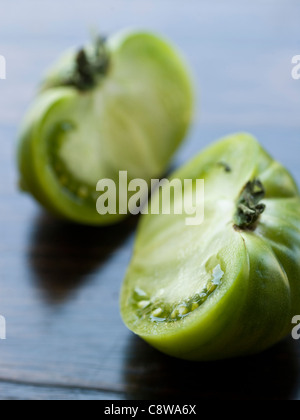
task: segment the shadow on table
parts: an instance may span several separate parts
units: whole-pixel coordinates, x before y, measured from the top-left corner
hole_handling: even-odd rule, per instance
[[[239,359],[217,362],[201,363],[181,361],[164,355],[153,349],[137,337],[132,337],[127,350],[124,371],[127,394],[129,399],[147,399],[174,398],[188,401],[211,400],[236,400],[293,399],[298,385],[300,350],[296,343],[289,340],[284,341],[260,355]]]
[[[67,299],[74,289],[78,288],[83,282],[87,280],[88,275],[92,273],[108,260],[110,256],[127,238],[135,229],[137,224],[138,218],[132,217],[120,224],[110,227],[91,227],[73,224],[55,219],[48,215],[42,213],[33,224],[30,242],[31,246],[29,251],[28,258],[30,267],[34,275],[34,278],[49,304],[54,304],[59,303]]]

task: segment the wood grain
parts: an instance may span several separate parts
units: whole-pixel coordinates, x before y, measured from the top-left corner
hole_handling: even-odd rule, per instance
[[[176,0],[134,1],[114,0],[104,3],[94,0],[59,2],[59,14],[53,2],[28,0],[19,4],[17,14],[13,2],[5,2],[1,9],[0,26],[0,54],[6,56],[8,79],[0,82],[0,314],[7,318],[7,341],[0,341],[0,399],[127,399],[174,397],[178,399],[191,398],[202,400],[274,399],[300,399],[300,342],[289,339],[261,355],[247,359],[207,364],[182,362],[162,355],[131,334],[122,324],[118,309],[119,289],[131,256],[137,221],[134,217],[122,224],[109,228],[89,228],[63,223],[46,214],[30,199],[17,191],[17,173],[15,167],[15,141],[20,122],[42,72],[59,53],[70,45],[80,45],[87,37],[87,28],[92,24],[108,33],[125,26],[146,27],[165,34],[181,47],[193,69],[196,93],[201,99],[201,112],[196,112],[195,123],[188,140],[177,157],[176,165],[185,161],[214,139],[233,131],[249,131],[254,133],[275,157],[289,167],[300,184],[299,144],[300,130],[300,83],[291,79],[291,57],[300,53],[299,15],[300,3],[292,0],[254,0],[245,7],[237,0],[222,1],[192,0],[185,4]]]

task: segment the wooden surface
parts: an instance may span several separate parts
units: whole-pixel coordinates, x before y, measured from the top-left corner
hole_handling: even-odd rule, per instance
[[[191,0],[187,2],[172,0],[113,0],[106,2],[95,0],[57,2],[30,0],[19,2],[4,0],[1,5],[0,30],[0,54],[7,58],[7,81],[0,80],[0,312],[7,320],[7,341],[0,341],[0,399],[128,399],[169,397],[205,399],[300,399],[300,341],[287,340],[262,355],[248,359],[206,364],[182,362],[162,355],[131,334],[122,324],[118,310],[119,289],[131,255],[137,219],[133,218],[118,226],[102,229],[85,228],[60,222],[44,213],[29,197],[20,194],[17,189],[17,175],[14,162],[15,141],[20,120],[33,95],[41,73],[61,51],[72,45],[80,45],[86,40],[89,27],[94,26],[106,33],[128,26],[146,27],[164,34],[175,41],[183,50],[193,69],[197,93],[201,98],[193,130],[177,158],[177,165],[185,161],[214,139],[234,131],[249,131],[256,135],[275,157],[288,166],[300,184],[300,82],[291,79],[291,58],[300,52],[299,14],[300,4],[297,0],[254,0],[246,6],[238,0]]]

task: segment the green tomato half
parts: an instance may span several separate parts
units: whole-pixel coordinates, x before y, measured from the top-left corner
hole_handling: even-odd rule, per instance
[[[186,214],[156,215],[143,215],[139,228],[133,257],[123,287],[121,297],[121,310],[124,321],[131,330],[159,350],[169,355],[189,360],[205,361],[229,358],[258,353],[270,347],[288,335],[292,329],[292,318],[300,313],[300,202],[299,193],[294,181],[286,169],[267,154],[253,137],[245,134],[238,134],[225,139],[210,147],[173,175],[171,179],[205,179],[205,221],[200,226],[186,226]],[[154,195],[153,200],[161,200],[163,188]],[[172,199],[175,208],[179,206],[174,195]],[[190,190],[184,190],[184,195],[195,194]]]
[[[192,86],[189,72],[181,56],[169,43],[150,33],[134,32],[122,32],[105,41],[99,40],[80,51],[67,53],[49,74],[24,122],[21,132],[18,153],[18,158],[22,188],[32,194],[41,204],[58,215],[79,223],[98,225],[115,223],[126,215],[114,214],[98,215],[96,208],[97,194],[96,187],[99,180],[110,179],[118,185],[120,171],[127,171],[129,180],[141,178],[149,182],[151,178],[162,175],[170,163],[172,157],[185,136],[192,118],[193,102]]]

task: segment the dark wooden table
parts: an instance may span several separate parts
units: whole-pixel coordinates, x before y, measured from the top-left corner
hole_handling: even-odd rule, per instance
[[[131,399],[168,397],[206,399],[300,399],[300,341],[288,339],[262,355],[246,359],[207,364],[182,362],[162,355],[131,334],[121,323],[118,309],[119,289],[131,255],[137,221],[135,217],[118,226],[95,229],[63,223],[46,214],[28,197],[20,194],[17,189],[17,175],[14,162],[15,141],[20,120],[33,95],[41,73],[60,52],[72,45],[80,45],[86,40],[89,27],[93,25],[106,33],[128,26],[145,27],[165,34],[181,47],[191,64],[195,76],[196,90],[201,98],[193,129],[188,140],[178,155],[176,164],[182,163],[214,139],[234,131],[249,131],[256,135],[275,157],[288,166],[300,184],[300,82],[291,78],[291,57],[300,53],[299,0],[254,0],[246,5],[238,0],[219,1],[203,0],[178,1],[174,0],[112,0],[106,3],[95,0],[57,2],[53,0],[15,2],[4,0],[1,5],[0,32],[0,53],[7,59],[7,80],[0,80],[0,313],[7,319],[7,341],[0,341],[0,399]]]

